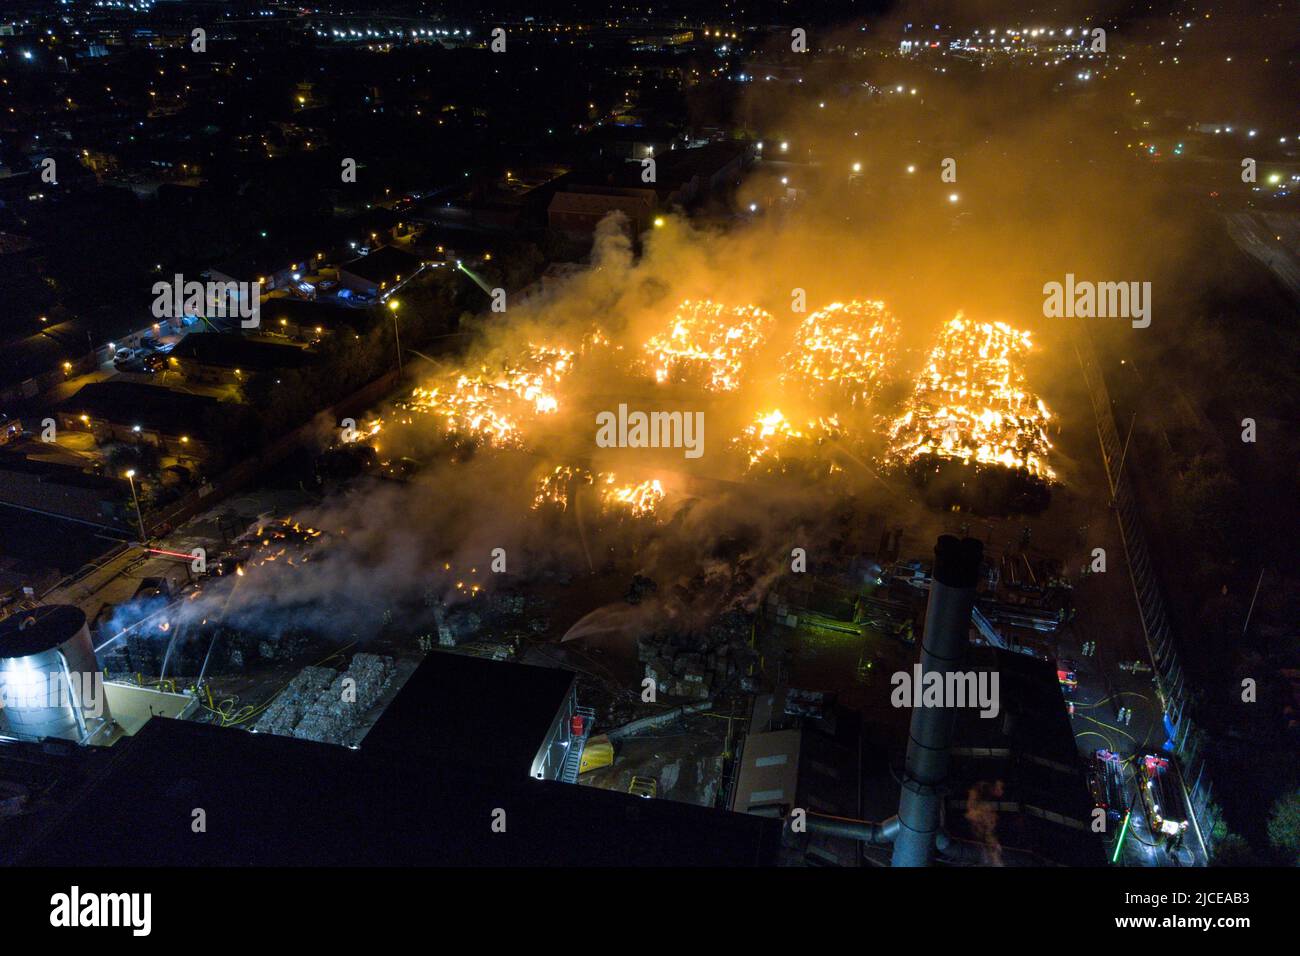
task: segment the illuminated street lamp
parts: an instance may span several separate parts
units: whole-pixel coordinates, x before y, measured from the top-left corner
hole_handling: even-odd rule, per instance
[[[398,370],[400,378],[402,372],[402,368],[399,327],[397,321],[397,313],[400,307],[400,302],[396,299],[390,299],[387,304],[392,313],[394,328]]]
[[[148,539],[145,530],[139,501],[133,479],[135,475],[134,469],[130,469],[125,472],[125,476],[130,484],[137,516],[138,525],[142,543]]]

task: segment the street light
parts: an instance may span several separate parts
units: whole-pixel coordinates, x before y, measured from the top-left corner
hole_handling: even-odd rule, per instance
[[[133,479],[135,475],[134,469],[130,469],[125,472],[125,476],[130,484],[137,516],[138,523],[142,544],[147,540],[147,535],[145,531],[140,505]]]
[[[402,368],[399,327],[397,321],[397,313],[401,303],[396,299],[390,299],[387,304],[392,313],[394,327],[397,358],[397,365],[400,378],[402,372]]]

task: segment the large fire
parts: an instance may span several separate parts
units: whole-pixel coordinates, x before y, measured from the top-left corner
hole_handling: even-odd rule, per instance
[[[798,385],[812,397],[847,400],[850,405],[864,405],[872,399],[886,378],[886,371],[893,360],[899,329],[897,321],[881,301],[852,301],[845,303],[836,303],[810,314],[799,326],[795,335],[795,345],[785,359],[786,368],[781,377],[782,384]]]
[[[774,316],[754,305],[733,307],[706,300],[686,300],[676,308],[668,328],[624,349],[599,332],[576,336],[570,344],[528,344],[520,353],[474,371],[447,371],[413,391],[400,419],[408,424],[425,415],[449,438],[535,453],[550,445],[534,432],[539,422],[563,409],[582,411],[574,400],[576,371],[601,351],[601,376],[622,372],[651,392],[658,383],[693,385],[742,415],[740,431],[714,439],[736,454],[746,471],[788,472],[792,462],[822,473],[840,470],[824,453],[825,446],[858,443],[873,426],[864,423],[868,408],[876,417],[889,410],[873,408],[898,365],[899,323],[882,301],[861,300],[833,303],[799,321],[774,377],[762,378],[753,366],[756,354],[774,333]],[[1028,389],[1022,362],[1031,347],[1029,335],[1002,323],[976,323],[959,315],[944,326],[902,412],[887,427],[886,465],[910,465],[927,456],[1019,470],[1046,482],[1055,479],[1048,462],[1050,412]],[[602,509],[621,509],[638,516],[652,514],[666,496],[661,478],[637,481],[574,464],[562,464],[540,477],[534,492],[534,509],[548,504],[566,510],[575,486],[593,485]],[[588,452],[574,446],[558,459],[580,463]],[[373,437],[383,424],[377,420],[365,428]],[[745,406],[759,390],[762,404]]]
[[[642,517],[653,513],[665,496],[663,485],[657,478],[638,482],[619,484],[613,474],[605,474],[600,489],[602,504],[607,508],[618,508],[627,510],[633,517]]]
[[[783,356],[779,383],[782,394],[821,405],[866,407],[879,391],[893,362],[900,327],[883,302],[853,300],[846,303],[834,303],[807,316],[796,328],[793,347]],[[823,443],[844,434],[838,414],[807,416],[794,422],[779,409],[760,409],[733,443],[747,456],[748,468],[777,466],[784,458],[809,456]]]
[[[538,481],[532,507],[536,510],[548,506],[567,511],[573,489],[580,485],[596,486],[602,508],[606,510],[623,510],[635,517],[642,517],[653,513],[665,496],[662,482],[656,478],[637,482],[620,482],[614,474],[609,472],[594,472],[578,466],[561,465],[548,472]]]
[[[754,305],[731,308],[708,300],[686,300],[679,305],[668,328],[654,335],[644,344],[656,381],[662,383],[680,380],[696,381],[697,377],[708,390],[723,392],[732,391],[740,387],[743,372],[750,357],[766,341],[773,319],[771,314]]]
[[[1052,480],[1055,476],[1046,459],[1051,446],[1046,432],[1051,416],[1043,402],[1028,391],[1022,361],[1031,348],[1030,335],[1002,323],[974,323],[959,314],[944,326],[939,340],[917,378],[914,393],[890,430],[889,458],[906,465],[926,456],[1020,469],[1040,479]]]
[[[524,442],[521,429],[523,421],[556,412],[560,406],[556,388],[572,368],[574,353],[566,348],[530,345],[518,359],[501,363],[499,370],[481,366],[478,373],[447,375],[429,387],[416,387],[405,406],[409,411],[431,415],[442,420],[445,434],[469,436],[480,442],[509,447],[521,447]]]
[[[842,432],[838,418],[833,415],[808,421],[806,425],[798,426],[786,418],[779,408],[768,411],[760,411],[732,443],[746,455],[748,468],[752,469],[760,465],[775,466],[786,458],[811,455],[825,441],[838,437]]]

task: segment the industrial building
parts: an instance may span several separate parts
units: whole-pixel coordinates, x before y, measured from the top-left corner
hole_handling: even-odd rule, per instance
[[[30,865],[640,865],[764,866],[775,862],[781,827],[778,821],[566,784],[554,778],[560,753],[574,740],[572,673],[433,653],[423,662],[358,749],[157,717],[112,749],[69,758],[68,774],[79,783],[61,806],[32,814],[8,862]],[[203,830],[195,829],[196,808],[202,809]],[[77,761],[93,761],[91,773]]]
[[[578,237],[590,237],[599,222],[612,212],[619,211],[627,217],[632,236],[636,237],[649,228],[657,205],[657,194],[651,189],[592,185],[572,185],[569,189],[555,193],[548,207],[548,220],[550,228],[562,234]]]
[[[971,706],[898,707],[885,700],[887,689],[859,695],[858,723],[846,721],[824,695],[785,690],[756,698],[748,733],[743,742],[731,804],[737,812],[787,817],[797,808],[807,812],[806,832],[788,829],[782,853],[785,862],[824,865],[1103,865],[1103,842],[1092,829],[1093,805],[1054,665],[1031,655],[1002,647],[974,646],[976,585],[984,568],[979,542],[943,536],[937,549],[923,618],[924,636],[917,650],[898,640],[880,659],[883,669],[910,669],[918,651],[925,672],[998,675],[998,713],[990,719]],[[802,607],[778,606],[784,618],[799,617],[803,626],[837,632],[865,625],[887,633],[884,618],[868,625],[861,612],[837,611],[826,592],[815,602],[808,588]]]
[[[488,661],[468,656],[438,653],[427,656],[361,743],[367,751],[417,756],[423,763],[490,763],[504,772],[524,771],[537,779],[560,780],[568,763],[572,782],[590,726],[590,717],[578,707],[575,674],[569,670]],[[483,747],[484,740],[494,741],[491,746]]]
[[[7,451],[0,452],[0,504],[26,510],[70,518],[80,522],[107,527],[124,526],[129,520],[130,491],[125,482],[118,478],[86,473],[74,465],[29,457],[19,452]]]
[[[979,541],[944,536],[936,549],[919,641],[892,640],[891,666],[922,666],[929,673],[997,674],[1001,690],[995,719],[950,701],[934,707],[892,707],[881,688],[848,706],[832,692],[797,687],[780,678],[773,690],[750,690],[725,724],[736,743],[718,795],[694,802],[656,798],[655,779],[636,775],[637,745],[685,730],[686,720],[716,718],[714,697],[602,729],[603,760],[582,762],[598,710],[580,705],[577,673],[438,650],[403,665],[367,652],[354,654],[347,668],[310,666],[271,696],[257,723],[223,727],[200,715],[196,692],[104,685],[102,714],[67,705],[12,713],[2,756],[20,754],[42,737],[105,745],[68,751],[56,800],[27,791],[20,813],[29,825],[12,844],[11,860],[31,864],[313,865],[426,864],[919,866],[932,865],[1101,865],[1104,843],[1090,827],[1094,809],[1053,665],[1003,647],[972,645],[978,584],[986,570]],[[1,687],[39,671],[74,688],[76,675],[99,678],[83,614],[72,608],[42,608],[0,629]],[[634,777],[626,786],[578,781],[584,769],[622,760]],[[818,626],[861,616],[826,605]],[[338,693],[351,675],[363,684],[351,705]],[[193,829],[195,808],[203,810],[204,829]]]

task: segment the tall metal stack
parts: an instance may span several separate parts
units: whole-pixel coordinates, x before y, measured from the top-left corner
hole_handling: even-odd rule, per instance
[[[898,816],[899,825],[892,856],[892,866],[929,866],[935,852],[948,767],[955,709],[948,707],[918,707],[913,710]],[[935,673],[944,676],[964,665],[969,647],[969,636],[983,547],[979,540],[943,535],[935,546],[935,561],[923,635],[920,661],[923,674]]]

